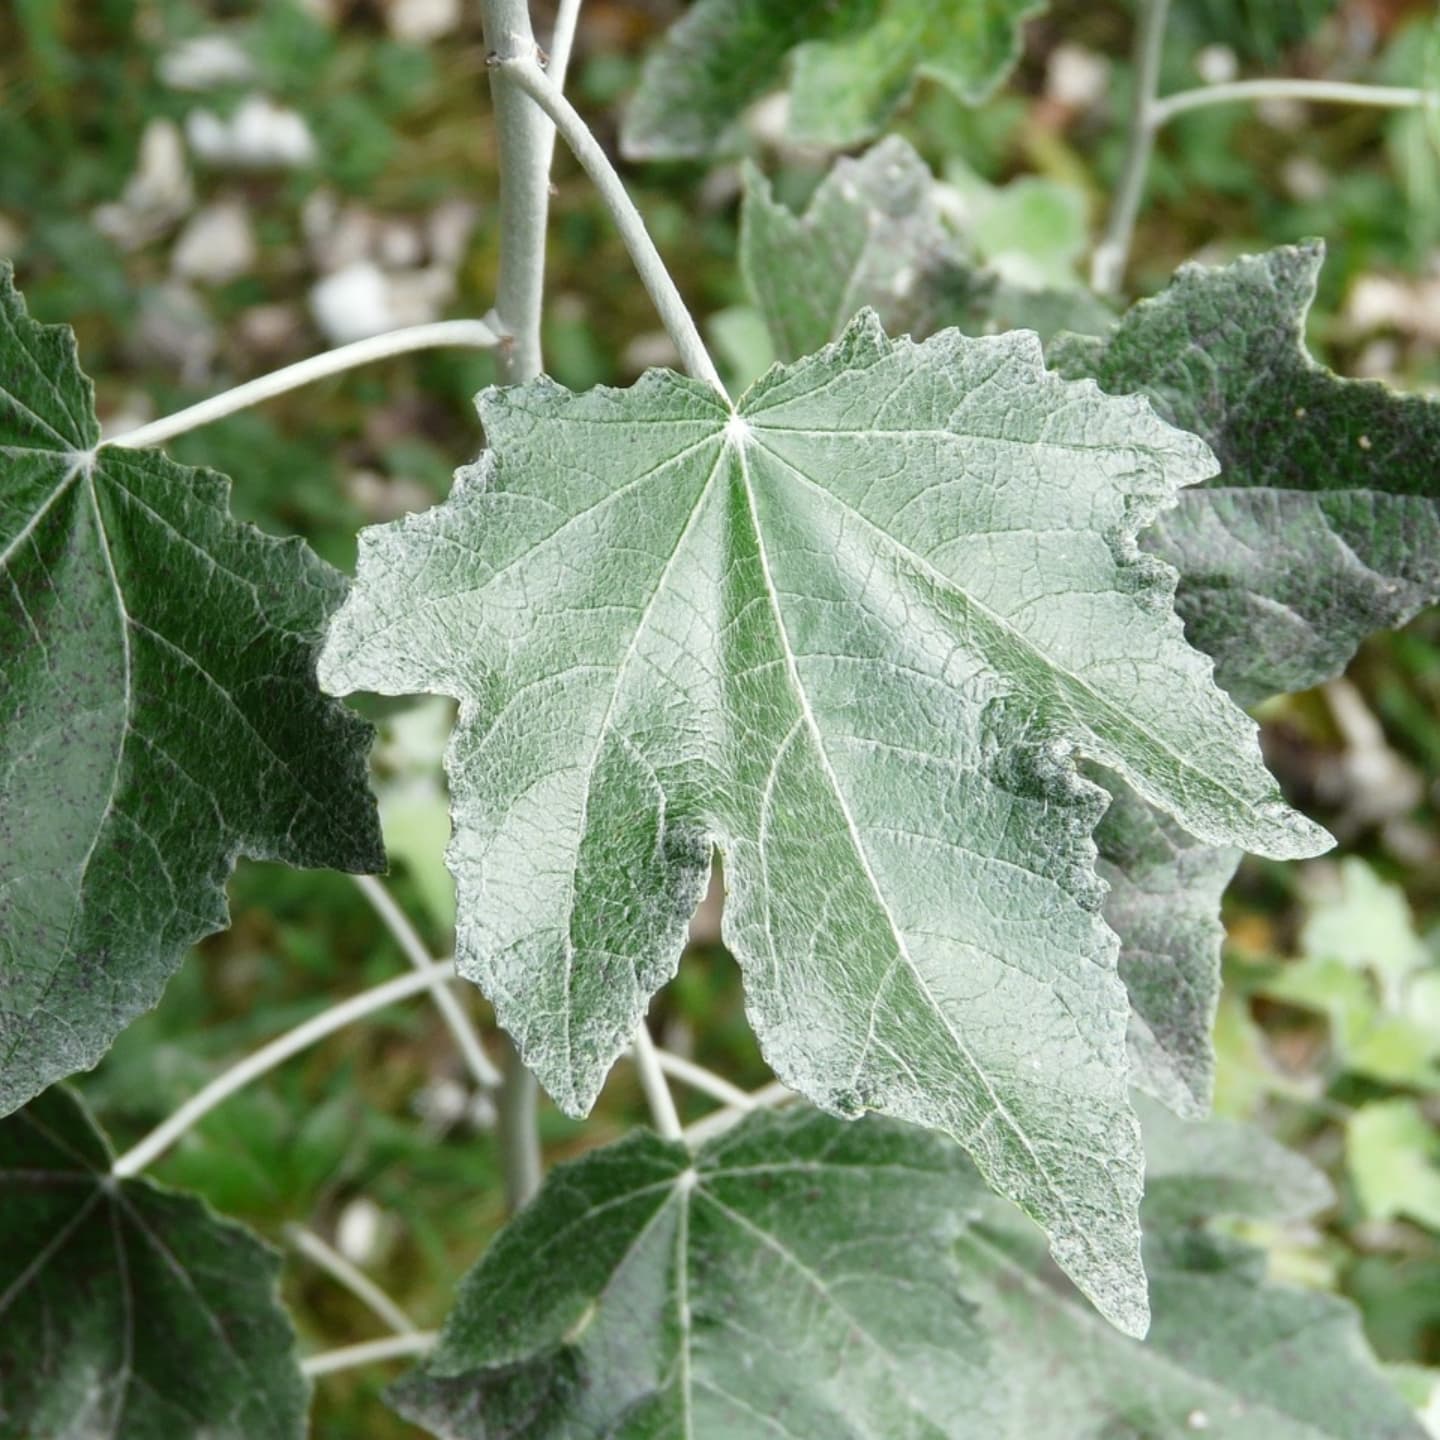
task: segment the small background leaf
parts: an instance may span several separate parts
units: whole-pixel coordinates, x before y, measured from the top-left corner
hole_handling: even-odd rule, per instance
[[[1009,73],[1019,55],[1021,22],[1045,8],[1043,0],[801,0],[698,0],[650,55],[621,131],[625,152],[633,158],[673,158],[733,151],[739,144],[738,117],[746,106],[780,85],[787,59],[792,59],[789,134],[796,141],[844,149],[873,136],[909,94],[918,74],[937,80],[959,98],[976,105],[988,98]]]

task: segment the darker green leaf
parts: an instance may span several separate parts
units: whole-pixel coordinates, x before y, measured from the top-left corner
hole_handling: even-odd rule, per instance
[[[1212,1434],[1227,1440],[1424,1440],[1424,1429],[1377,1369],[1352,1306],[1331,1296],[1267,1282],[1264,1253],[1204,1228],[1203,1222],[1223,1215],[1274,1221],[1306,1218],[1331,1201],[1329,1186],[1309,1164],[1255,1129],[1221,1122],[1185,1123],[1153,1105],[1141,1103],[1147,1159],[1146,1250],[1154,1322],[1143,1345],[1099,1326],[1080,1296],[1045,1273],[1043,1252],[1028,1227],[991,1200],[959,1246],[967,1297],[973,1299],[1012,1401],[1004,1425],[976,1432],[975,1440],[1186,1440]]]
[[[1380,382],[1344,380],[1314,362],[1304,348],[1304,326],[1323,256],[1323,246],[1286,247],[1215,270],[1186,265],[1163,294],[1134,306],[1105,340],[1063,338],[1051,348],[1051,363],[1070,377],[1093,376],[1110,394],[1144,393],[1166,419],[1206,440],[1222,464],[1220,475],[1182,493],[1176,508],[1160,518],[1142,543],[1181,572],[1177,603],[1192,643],[1215,658],[1220,682],[1243,702],[1307,688],[1339,672],[1368,633],[1399,625],[1440,596],[1440,402],[1419,395],[1399,395]]]
[[[1202,1432],[1236,1440],[1423,1440],[1421,1429],[1366,1352],[1354,1311],[1335,1299],[1265,1283],[1263,1254],[1202,1229],[1213,1216],[1306,1217],[1330,1198],[1322,1177],[1258,1132],[1224,1124],[1188,1125],[1144,1107],[1151,1192],[1146,1206],[1154,1311],[1151,1339],[1140,1344],[1098,1321],[1088,1304],[1046,1266],[1039,1235],[1010,1207],[990,1196],[957,1148],[935,1136],[872,1118],[850,1125],[809,1111],[753,1116],[694,1155],[642,1133],[555,1170],[532,1206],[508,1227],[465,1281],[435,1353],[390,1393],[401,1414],[452,1440],[976,1440],[1183,1440]]]
[[[789,134],[794,141],[845,148],[873,136],[909,94],[918,75],[934,79],[967,103],[980,104],[1001,84],[1019,56],[1021,23],[1044,8],[1045,0],[698,0],[648,58],[640,85],[625,118],[622,141],[627,154],[638,159],[696,156],[736,149],[740,112],[753,101],[781,86],[789,61]]]
[[[245,1229],[217,1216],[199,1201],[140,1179],[115,1180],[106,1143],[73,1093],[56,1086],[0,1124],[0,1440],[302,1440],[309,1391],[296,1360],[294,1333],[278,1299],[279,1257]]]
[[[903,1436],[913,1440],[967,1436],[1002,1413],[986,1382],[986,1349],[952,1254],[976,1180],[959,1149],[935,1136],[879,1121],[850,1125],[807,1110],[754,1118],[692,1155],[643,1132],[553,1171],[537,1200],[505,1230],[464,1283],[435,1353],[391,1394],[402,1414],[454,1440],[546,1440],[607,1435],[628,1440],[747,1440],[751,1437]]]
[[[13,1110],[57,1078],[94,1064],[125,1023],[154,1003],[189,943],[227,923],[223,885],[238,855],[358,871],[382,869],[383,855],[365,768],[371,729],[317,690],[314,656],[328,617],[344,597],[345,582],[298,540],[276,540],[229,518],[225,478],[173,464],[161,454],[100,445],[91,384],[78,367],[72,333],[32,322],[6,268],[0,270],[0,670],[6,681],[0,696],[0,1114]]]

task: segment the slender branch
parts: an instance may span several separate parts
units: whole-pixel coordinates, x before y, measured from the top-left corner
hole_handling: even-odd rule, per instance
[[[313,1377],[362,1366],[371,1363],[422,1355],[432,1349],[439,1338],[438,1332],[415,1332],[402,1335],[396,1335],[323,1352],[302,1359],[300,1363],[303,1374]]]
[[[665,328],[674,341],[686,371],[710,384],[729,404],[725,389],[696,325],[617,171],[581,116],[532,59],[507,60],[500,68],[548,115],[596,187],[613,218]]]
[[[140,1173],[220,1103],[284,1061],[358,1019],[430,989],[436,974],[453,975],[452,963],[447,961],[393,979],[331,1006],[257,1050],[214,1079],[159,1126],[114,1162],[111,1172],[120,1179]]]
[[[722,1104],[742,1110],[753,1108],[753,1103],[748,1093],[711,1071],[667,1050],[654,1048],[654,1060],[663,1074],[719,1100]]]
[[[568,72],[579,18],[582,0],[560,0],[546,66],[547,71],[556,87],[563,90]],[[547,118],[546,129],[545,166],[547,177],[551,174],[556,135],[555,127]]]
[[[490,86],[494,105],[499,164],[501,250],[496,295],[496,315],[507,337],[500,352],[503,377],[512,384],[525,383],[542,373],[542,320],[551,165],[555,136],[554,127],[516,83],[511,62],[535,63],[539,53],[531,23],[528,0],[481,0],[480,10],[491,63]],[[542,1163],[538,1130],[538,1086],[513,1048],[507,1044],[504,1057],[504,1082],[498,1095],[497,1116],[507,1205],[512,1214],[524,1206],[540,1186]],[[568,64],[568,45],[561,34],[561,47]]]
[[[1102,294],[1116,294],[1121,287],[1144,191],[1157,125],[1155,117],[1163,43],[1170,0],[1141,0],[1135,37],[1134,90],[1127,147],[1105,234],[1092,255],[1091,278],[1093,289]]]
[[[767,1108],[775,1108],[801,1098],[782,1082],[776,1081],[746,1095],[746,1107],[732,1106],[704,1117],[687,1128],[682,1138],[692,1148],[722,1133],[741,1120],[748,1113]]]
[[[398,1334],[416,1334],[419,1329],[398,1304],[367,1276],[319,1235],[301,1225],[292,1223],[285,1227],[285,1235],[294,1248],[360,1300],[379,1318]]]
[[[549,197],[549,164],[554,142],[551,124],[531,106],[515,80],[509,61],[535,62],[537,51],[527,0],[481,0],[481,15],[492,64],[490,81],[499,153],[500,253],[495,312],[506,337],[501,350],[501,370],[509,383],[522,383],[537,376],[542,369],[541,326]]]
[[[447,347],[495,348],[501,339],[483,320],[455,320],[404,328],[346,345],[257,378],[214,397],[110,439],[101,444],[124,448],[148,448],[307,384],[374,361],[424,349]]]
[[[496,1089],[503,1083],[503,1076],[485,1052],[481,1039],[457,995],[450,989],[446,977],[435,974],[431,987],[432,997],[477,1084],[483,1089]],[[374,876],[355,876],[356,882],[411,964],[419,971],[426,971],[435,964],[418,933],[383,884]]]
[[[1395,109],[1422,108],[1436,103],[1437,96],[1426,89],[1370,85],[1303,79],[1256,79],[1222,83],[1179,92],[1155,101],[1150,112],[1152,126],[1158,128],[1179,114],[1213,105],[1238,102],[1288,99],[1318,103],[1335,103]]]
[[[643,1019],[635,1032],[632,1049],[638,1075],[658,1134],[665,1140],[682,1140],[683,1130],[652,1039]]]
[[[538,1128],[538,1085],[513,1043],[505,1041],[505,1082],[499,1094],[497,1120],[505,1188],[507,1212],[512,1215],[522,1209],[540,1188],[543,1170]]]
[[[564,90],[581,8],[582,0],[560,0],[549,55],[547,71],[557,89]]]

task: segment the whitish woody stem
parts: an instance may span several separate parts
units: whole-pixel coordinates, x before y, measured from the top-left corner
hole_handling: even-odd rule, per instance
[[[494,108],[499,160],[500,220],[500,255],[495,314],[505,336],[500,350],[502,377],[516,385],[537,377],[542,371],[541,329],[551,165],[555,129],[515,82],[511,61],[535,65],[539,55],[526,0],[481,0],[482,23],[491,61],[490,85]],[[508,1050],[498,1112],[507,1199],[512,1211],[522,1207],[540,1187],[542,1170],[538,1133],[538,1084],[517,1055]],[[574,7],[560,18],[569,29],[558,32],[566,60],[578,10]]]
[[[563,138],[589,176],[610,212],[665,328],[675,344],[685,370],[710,384],[728,402],[726,391],[696,325],[620,176],[581,116],[533,60],[516,59],[498,67],[555,122]]]
[[[1209,106],[1254,101],[1279,100],[1358,105],[1393,109],[1440,108],[1440,96],[1424,89],[1302,79],[1258,79],[1221,83],[1184,91],[1162,98],[1158,94],[1160,66],[1170,0],[1141,0],[1135,39],[1135,83],[1125,157],[1104,236],[1092,254],[1091,284],[1098,293],[1115,295],[1120,291],[1129,257],[1155,138],[1160,129],[1176,116]]]

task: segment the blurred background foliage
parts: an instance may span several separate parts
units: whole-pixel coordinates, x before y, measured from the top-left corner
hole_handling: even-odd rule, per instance
[[[471,0],[12,0],[0,9],[0,257],[12,258],[36,315],[73,324],[112,432],[317,350],[403,323],[487,312],[497,263],[495,158],[478,21]],[[1337,855],[1296,867],[1247,861],[1227,899],[1227,984],[1218,1029],[1220,1112],[1258,1120],[1331,1173],[1340,1199],[1323,1224],[1261,1234],[1279,1274],[1351,1296],[1374,1343],[1440,1432],[1440,1140],[1440,613],[1368,643],[1343,681],[1262,707],[1268,755],[1292,796],[1342,838]],[[317,1230],[429,1326],[502,1216],[492,1118],[431,1009],[417,1000],[340,1035],[226,1104],[155,1168],[283,1244],[288,1224]],[[1130,279],[1137,294],[1157,290],[1175,267],[1320,234],[1331,248],[1310,330],[1313,350],[1340,371],[1423,390],[1440,384],[1440,148],[1425,115],[1276,104],[1203,110],[1177,119],[1159,143]],[[1058,0],[1027,31],[1027,51],[1010,87],[979,112],[923,85],[897,126],[966,202],[981,256],[1011,275],[1076,286],[1119,164],[1130,81],[1128,4]],[[358,527],[433,503],[482,442],[470,397],[493,377],[488,356],[445,352],[393,361],[305,390],[176,441],[176,456],[232,474],[236,511],[271,530],[304,533],[334,564],[351,567]],[[342,877],[245,864],[232,885],[234,927],[201,949],[83,1087],[120,1145],[130,1142],[229,1062],[329,1001],[399,972],[404,962],[355,887]],[[1176,0],[1165,56],[1165,89],[1264,72],[1417,84],[1435,68],[1434,4],[1417,0]],[[546,334],[548,369],[571,387],[623,382],[672,355],[609,223],[571,163],[557,166]],[[678,164],[627,169],[659,244],[737,382],[765,364],[765,346],[735,269],[739,167]],[[374,706],[383,733],[375,762],[397,893],[438,955],[446,952],[454,902],[441,858],[448,828],[439,758],[451,717],[446,702]],[[680,976],[656,1005],[666,1042],[747,1085],[765,1079],[711,906],[702,912]],[[645,47],[683,7],[677,0],[588,0],[570,88],[607,145]],[[293,1250],[285,1283],[307,1348],[326,1348],[375,1335],[375,1318]],[[315,1432],[328,1437],[418,1435],[376,1403],[384,1366],[320,1381]],[[551,1158],[617,1135],[644,1116],[634,1077],[622,1063],[589,1127],[543,1112]],[[774,105],[751,116],[751,147],[785,201],[802,205],[828,157],[784,148]]]

